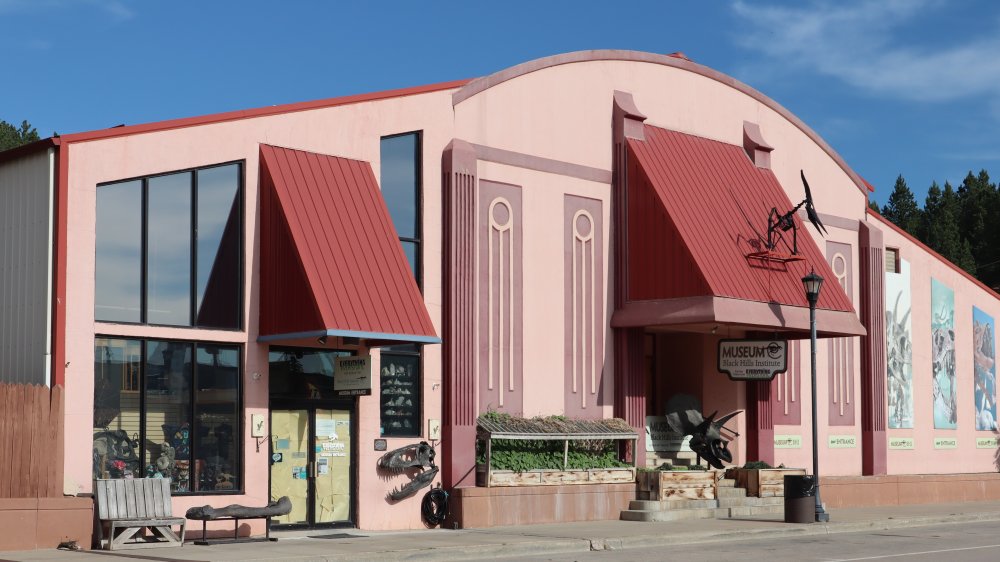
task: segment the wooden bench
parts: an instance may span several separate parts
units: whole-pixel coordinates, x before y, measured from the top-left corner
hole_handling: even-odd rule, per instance
[[[173,516],[172,510],[169,479],[95,479],[95,500],[97,505],[99,545],[105,549],[175,546],[183,546],[186,522],[185,518]],[[180,525],[180,537],[172,531],[172,525]],[[150,528],[152,536],[145,536],[145,528]],[[109,525],[107,538],[104,533],[105,524]],[[129,542],[134,537],[142,540]]]

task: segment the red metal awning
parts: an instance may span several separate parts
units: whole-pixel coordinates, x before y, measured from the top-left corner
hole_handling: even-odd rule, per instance
[[[261,268],[260,341],[278,341],[323,336],[353,337],[384,342],[440,343],[400,243],[371,167],[367,162],[265,145],[261,145],[260,183],[261,199]]]
[[[646,140],[628,139],[627,188],[627,303],[615,313],[611,325],[623,327],[717,324],[737,325],[749,330],[798,332],[808,329],[808,305],[800,279],[812,269],[825,279],[817,306],[817,329],[823,336],[865,335],[849,297],[844,293],[822,253],[798,217],[798,255],[794,261],[761,259],[761,239],[766,237],[768,215],[773,206],[782,213],[794,207],[771,170],[756,167],[741,147],[647,125],[643,126]],[[787,232],[785,254],[791,254],[791,232]]]

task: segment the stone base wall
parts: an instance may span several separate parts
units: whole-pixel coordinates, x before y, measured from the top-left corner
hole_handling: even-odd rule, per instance
[[[93,499],[84,497],[65,497],[61,498],[0,498],[0,551],[11,550],[54,549],[61,543],[67,541],[76,541],[81,548],[90,549],[94,529],[93,508]]]
[[[623,510],[628,509],[628,503],[636,498],[636,485],[632,483],[622,484],[601,484],[500,488],[471,487],[454,489],[451,498],[450,517],[443,527],[452,528],[456,523],[459,528],[481,528],[497,526],[541,524],[563,522],[607,520],[618,520]]]
[[[1000,501],[1000,473],[974,473],[972,474],[863,476],[849,477],[821,477],[821,499],[829,507],[856,507],[982,501]]]

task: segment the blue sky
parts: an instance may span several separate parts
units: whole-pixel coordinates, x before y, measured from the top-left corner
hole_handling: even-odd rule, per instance
[[[827,140],[856,171],[877,187],[875,199],[883,205],[898,174],[903,174],[921,202],[931,181],[959,183],[967,171],[985,168],[1000,180],[1000,2],[989,0],[777,1],[689,0],[615,2],[514,0],[493,3],[425,0],[364,2],[330,1],[0,0],[0,50],[5,83],[0,89],[0,118],[10,122],[30,121],[44,135],[80,131],[481,76],[530,59],[575,50],[612,48],[667,53],[682,50],[693,60],[740,79],[790,109]]]

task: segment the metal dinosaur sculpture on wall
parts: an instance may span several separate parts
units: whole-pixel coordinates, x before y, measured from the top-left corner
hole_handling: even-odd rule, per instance
[[[723,462],[732,463],[732,454],[728,447],[728,441],[722,437],[721,430],[727,421],[743,411],[738,410],[725,415],[715,421],[716,411],[705,418],[701,412],[698,400],[691,395],[681,394],[673,397],[668,401],[666,411],[666,419],[668,424],[673,431],[684,436],[691,435],[690,448],[713,467],[717,469],[724,469]]]
[[[378,468],[397,474],[401,474],[411,469],[420,468],[421,472],[417,473],[408,483],[399,488],[395,488],[388,495],[391,500],[398,501],[414,495],[420,489],[430,484],[439,472],[439,468],[434,463],[436,453],[432,446],[424,441],[419,443],[405,446],[386,453],[377,461]]]

